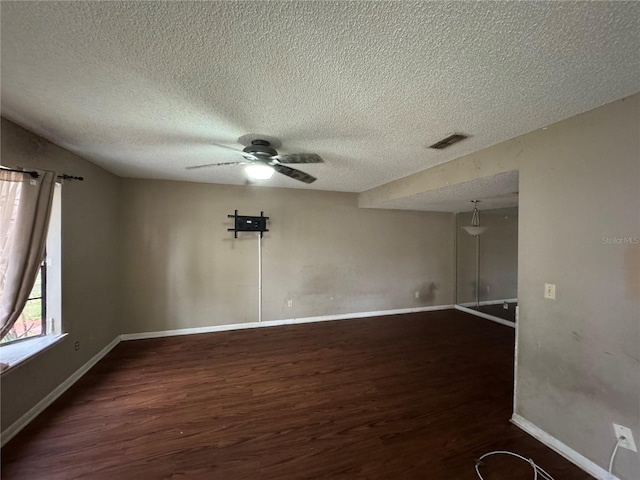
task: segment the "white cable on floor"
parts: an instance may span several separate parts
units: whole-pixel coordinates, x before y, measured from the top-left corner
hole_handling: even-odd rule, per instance
[[[504,454],[513,456],[521,459],[527,462],[532,466],[534,473],[534,480],[538,480],[538,474],[542,478],[546,480],[556,480],[543,469],[537,465],[535,463],[532,459],[528,459],[520,455],[513,452],[507,451],[493,451],[483,455],[477,459],[475,467],[478,476],[481,480],[485,480],[480,473],[479,468],[483,459],[489,456],[497,454]]]
[[[612,474],[613,463],[618,450],[621,444],[626,438],[622,435],[618,440],[612,454],[610,459],[608,472],[609,474],[609,478],[612,479],[614,478]]]

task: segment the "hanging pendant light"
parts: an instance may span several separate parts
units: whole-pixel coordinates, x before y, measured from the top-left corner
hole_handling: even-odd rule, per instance
[[[472,216],[471,226],[466,226],[462,227],[466,232],[475,237],[483,233],[487,230],[487,227],[480,226],[480,219],[479,212],[477,208],[478,199],[471,202],[474,203],[473,215]]]

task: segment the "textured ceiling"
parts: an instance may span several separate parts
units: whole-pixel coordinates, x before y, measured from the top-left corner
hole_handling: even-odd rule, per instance
[[[302,167],[320,180],[309,186],[279,175],[265,184],[273,186],[359,192],[436,165],[640,91],[639,2],[352,2],[2,2],[2,115],[117,174],[125,176],[242,184],[244,179],[242,167],[229,166],[187,171],[185,166],[238,160],[236,152],[220,146],[239,147],[238,138],[249,133],[267,134],[282,141],[281,153],[316,152],[327,162]],[[429,150],[425,147],[454,131],[469,134],[471,138],[444,151]]]

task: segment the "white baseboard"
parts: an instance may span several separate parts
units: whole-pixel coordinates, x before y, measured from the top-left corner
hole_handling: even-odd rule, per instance
[[[442,305],[438,306],[432,306],[400,309],[368,312],[362,312],[321,316],[296,318],[277,320],[219,325],[181,329],[149,332],[133,333],[120,335],[123,341],[185,335],[206,333],[253,328],[269,327],[276,326],[340,320],[390,315],[424,312],[453,309],[455,305]]]
[[[120,336],[117,336],[114,340],[99,352],[44,398],[6,429],[2,431],[0,446],[3,446],[40,414],[78,380],[91,368],[120,342]]]
[[[517,303],[517,298],[512,298],[508,299],[504,299],[492,300],[482,301],[478,302],[480,306],[494,305],[508,303]],[[476,301],[468,302],[459,303],[458,305],[466,307],[471,307],[476,306]]]
[[[455,309],[467,313],[501,324],[515,329],[515,322],[512,322],[475,310],[459,305],[455,305]]]
[[[533,437],[565,458],[570,461],[583,470],[599,480],[620,480],[618,477],[609,475],[607,471],[569,447],[535,425],[519,415],[514,413],[511,418],[511,422]]]

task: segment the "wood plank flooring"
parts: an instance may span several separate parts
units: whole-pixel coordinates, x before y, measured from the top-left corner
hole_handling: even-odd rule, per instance
[[[481,305],[479,309],[480,312],[495,316],[502,319],[510,321],[515,323],[515,308],[518,304],[516,302],[508,303],[508,309],[504,309],[502,304]],[[475,310],[475,307],[470,307]]]
[[[2,450],[2,479],[54,480],[83,478],[95,480],[200,479],[242,480],[363,479],[476,479],[474,458],[495,449],[510,449],[534,460],[558,480],[584,480],[592,478],[511,424],[514,329],[452,310],[440,312],[330,322],[124,342],[119,345]],[[530,465],[507,456],[487,459],[481,471],[486,480],[534,478]]]

